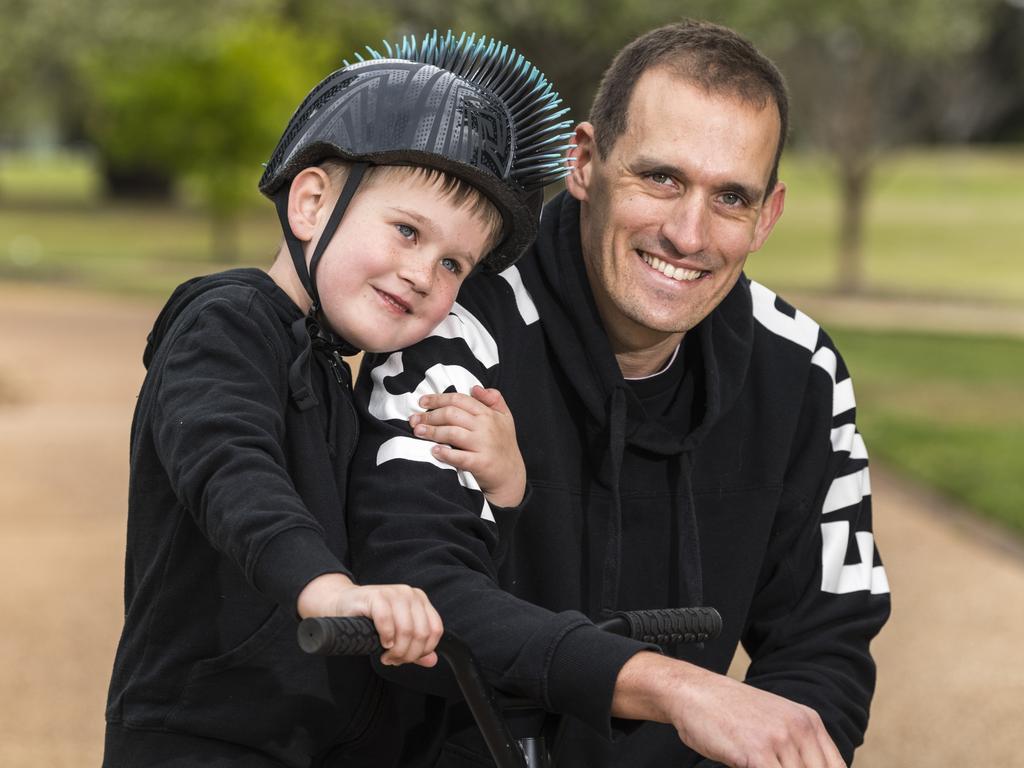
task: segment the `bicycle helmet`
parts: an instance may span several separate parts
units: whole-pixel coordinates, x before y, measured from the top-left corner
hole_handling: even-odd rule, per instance
[[[566,157],[571,121],[561,119],[568,111],[543,74],[512,47],[484,36],[431,33],[419,43],[409,35],[393,46],[384,40],[385,55],[367,46],[369,55],[328,75],[312,90],[293,115],[259,182],[260,191],[275,201],[295,267],[313,301],[312,314],[320,305],[315,283],[316,265],[357,187],[367,165],[415,165],[439,169],[472,185],[495,205],[503,219],[500,241],[481,263],[497,272],[515,261],[536,237],[542,199],[542,187],[569,174]],[[307,269],[301,245],[291,232],[286,215],[289,183],[303,169],[333,156],[355,164]]]

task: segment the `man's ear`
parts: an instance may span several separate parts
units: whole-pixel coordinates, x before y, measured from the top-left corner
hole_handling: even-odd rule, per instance
[[[756,225],[752,245],[750,252],[758,251],[765,242],[782,214],[784,209],[786,190],[785,183],[778,182],[764,203]]]
[[[289,194],[288,211],[288,220],[292,231],[299,240],[308,242],[312,240],[319,228],[331,183],[329,175],[320,167],[312,166],[303,169],[292,181]]]
[[[596,158],[597,149],[593,124],[587,122],[581,122],[575,129],[573,142],[575,146],[567,153],[573,162],[572,170],[566,178],[566,188],[573,197],[582,202],[588,200],[588,191],[593,171],[593,162]]]

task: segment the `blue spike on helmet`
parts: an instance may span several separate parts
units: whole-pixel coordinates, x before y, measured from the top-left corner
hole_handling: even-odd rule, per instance
[[[405,35],[395,46],[395,53],[387,46],[390,55],[438,66],[490,90],[505,103],[512,121],[517,144],[512,176],[521,182],[528,181],[539,186],[564,177],[568,172],[568,165],[561,159],[568,146],[567,140],[574,134],[566,131],[573,123],[561,119],[569,110],[561,107],[562,100],[542,73],[512,46],[487,36],[464,32],[457,36],[449,29],[443,34],[435,30],[424,36],[420,45],[415,35]]]

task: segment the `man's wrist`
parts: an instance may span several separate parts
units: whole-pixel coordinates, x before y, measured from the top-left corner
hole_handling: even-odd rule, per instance
[[[611,709],[613,717],[665,723],[674,723],[673,711],[679,706],[680,696],[691,682],[692,674],[699,669],[686,662],[644,650],[630,658],[620,671],[616,680]]]
[[[356,586],[349,577],[341,573],[325,573],[313,579],[300,591],[297,602],[297,613],[302,618],[331,615],[339,593]]]

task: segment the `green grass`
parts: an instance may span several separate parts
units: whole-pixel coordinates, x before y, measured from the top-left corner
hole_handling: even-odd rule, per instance
[[[1024,304],[1024,228],[1021,224],[1024,203],[1024,146],[1010,149],[924,150],[894,154],[879,162],[868,207],[865,240],[866,290],[880,293],[988,302]],[[779,176],[788,184],[786,211],[763,249],[749,259],[748,274],[780,291],[831,289],[836,280],[835,244],[839,213],[833,171],[827,157],[795,154],[785,157]]]
[[[1022,535],[1024,530],[1024,340],[990,337],[967,338],[949,335],[843,330],[832,333],[853,375],[858,405],[858,420],[872,456],[948,494]]]
[[[0,155],[0,278],[57,281],[113,292],[163,296],[185,278],[223,268],[227,263],[215,253],[211,222],[195,203],[188,183],[182,185],[181,200],[173,205],[103,204],[93,162],[86,155],[66,153],[39,157]],[[265,200],[246,208],[240,216],[238,231],[238,253],[231,263],[237,265],[269,266],[281,236],[273,206]]]

